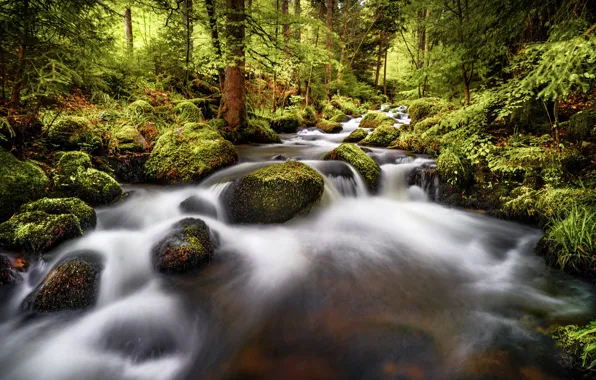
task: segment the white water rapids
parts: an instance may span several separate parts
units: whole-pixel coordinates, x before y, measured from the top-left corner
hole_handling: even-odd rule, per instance
[[[411,181],[414,171],[433,166],[432,159],[409,157],[404,152],[373,149],[370,154],[382,166],[381,194],[370,196],[359,173],[343,162],[320,161],[322,157],[358,126],[359,118],[344,123],[344,132],[332,136],[313,130],[283,137],[283,144],[240,148],[242,163],[219,172],[198,185],[175,188],[131,186],[132,194],[119,204],[98,210],[98,228],[81,238],[62,245],[44,262],[31,269],[0,311],[0,378],[10,380],[77,380],[81,379],[142,380],[201,379],[367,379],[404,378],[445,379],[520,378],[524,367],[538,368],[544,379],[564,376],[552,359],[549,340],[536,332],[536,328],[552,320],[578,318],[592,306],[588,288],[579,282],[549,270],[531,251],[542,233],[538,230],[464,211],[447,208],[436,202],[436,177],[424,176],[418,184]],[[307,215],[279,226],[238,226],[228,224],[219,197],[228,181],[272,163],[273,155],[302,160],[326,176],[323,201]],[[97,305],[83,312],[66,312],[30,317],[19,312],[19,305],[57,262],[82,250],[95,252],[104,259]],[[152,267],[150,250],[178,220],[190,216],[179,209],[179,204],[193,194],[211,202],[217,210],[217,218],[196,215],[218,234],[220,244],[213,262],[200,273],[183,276],[161,276]],[[482,365],[503,352],[510,372],[494,377],[496,367]],[[408,115],[391,114],[404,124]]]

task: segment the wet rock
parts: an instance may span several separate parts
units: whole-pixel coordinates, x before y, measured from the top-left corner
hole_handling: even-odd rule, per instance
[[[329,119],[330,121],[335,122],[343,123],[348,121],[351,120],[350,116],[345,115],[343,112],[339,111],[334,115],[334,116]]]
[[[180,210],[186,213],[199,214],[217,218],[217,209],[213,203],[203,198],[195,195],[189,197],[185,200],[179,204]]]
[[[378,189],[381,170],[378,164],[373,161],[364,151],[354,144],[341,144],[341,145],[326,155],[324,159],[327,160],[340,160],[346,162],[351,165],[360,173],[370,190],[374,192]]]
[[[190,123],[181,128],[164,133],[157,141],[145,166],[145,172],[148,178],[164,183],[174,184],[181,183],[197,182],[217,170],[234,164],[237,160],[237,155],[232,143],[226,140],[211,125]]]
[[[339,122],[335,122],[327,120],[321,120],[316,124],[316,128],[326,133],[340,133],[343,129],[343,128]]]
[[[48,142],[58,147],[63,150],[78,150],[80,149],[92,152],[102,145],[101,138],[95,134],[94,128],[90,121],[83,117],[68,116],[58,120],[49,127],[47,135]]]
[[[362,119],[359,125],[360,128],[366,128],[373,129],[377,128],[381,126],[392,126],[395,124],[395,120],[383,113],[379,112],[368,112]]]
[[[145,173],[145,165],[150,155],[149,153],[130,153],[123,155],[114,155],[106,158],[110,166],[110,167],[114,172],[116,179],[121,182],[130,184],[143,183],[147,181]]]
[[[280,133],[296,133],[300,125],[300,121],[297,115],[293,114],[286,114],[281,116],[272,118],[269,122],[271,127],[275,132]]]
[[[366,138],[369,132],[364,129],[358,128],[352,132],[342,141],[345,143],[356,143]]]
[[[210,234],[210,230],[202,220],[194,218],[186,218],[173,225],[171,232],[156,245],[152,249],[152,254],[156,268],[163,273],[185,273],[199,269],[205,265],[212,259],[214,252],[214,244]]]
[[[75,257],[71,257],[60,263],[53,269],[48,274],[34,292],[29,295],[22,305],[22,309],[46,313],[64,310],[71,310],[84,309],[94,305],[96,301],[99,290],[101,267],[100,260],[93,253],[85,251],[80,253]]]
[[[360,141],[360,144],[365,145],[382,147],[386,147],[390,145],[400,134],[400,130],[392,126],[386,125],[381,125],[368,134],[364,140]]]
[[[289,158],[283,154],[279,154],[272,157],[271,160],[278,161],[287,161]]]
[[[44,198],[24,205],[20,208],[19,213],[40,211],[45,213],[54,215],[71,214],[77,217],[83,231],[94,229],[97,223],[96,213],[94,209],[78,198]]]
[[[15,283],[20,280],[20,276],[17,272],[13,270],[9,259],[5,256],[0,255],[0,286],[10,285]]]
[[[224,200],[232,222],[241,224],[254,223],[266,224],[271,223],[283,223],[298,215],[308,212],[321,198],[324,188],[323,178],[313,169],[301,162],[291,161],[280,164],[276,164],[256,171],[236,180],[229,186],[224,195]]]
[[[147,149],[149,145],[143,135],[139,132],[135,126],[131,125],[125,125],[115,132],[113,137],[110,141],[110,151],[127,152],[143,152]]]
[[[18,214],[8,221],[0,224],[0,246],[4,246],[8,248],[21,250],[29,254],[39,254],[47,252],[61,243],[67,240],[81,236],[83,232],[80,225],[79,219],[74,214],[64,214],[54,215],[39,211],[32,211]]]
[[[18,160],[14,155],[0,148],[0,221],[8,219],[23,203],[40,198],[51,183],[43,171],[43,170],[36,165],[30,162]]]
[[[238,144],[251,143],[259,143],[264,144],[281,143],[281,139],[276,134],[267,121],[255,119],[250,119],[247,126],[240,131],[236,140],[233,142]]]
[[[119,183],[107,174],[91,167],[91,161],[88,154],[81,152],[69,152],[62,155],[58,163],[58,172],[54,179],[55,184],[57,189],[67,195],[79,198],[92,206],[110,204],[119,199],[122,194],[122,189]]]

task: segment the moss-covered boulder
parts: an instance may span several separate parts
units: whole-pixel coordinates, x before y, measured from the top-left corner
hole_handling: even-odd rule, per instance
[[[204,117],[202,112],[200,108],[192,102],[188,101],[184,101],[179,103],[174,107],[172,111],[176,115],[179,122],[183,124],[186,123],[198,123],[203,121]]]
[[[588,379],[593,378],[593,371],[590,367],[596,358],[596,352],[592,349],[596,344],[596,335],[593,331],[596,326],[596,321],[593,321],[586,326],[570,325],[557,327],[551,330],[552,337],[556,344],[561,350],[557,361],[567,370],[571,370],[578,379]]]
[[[296,133],[300,125],[300,120],[298,116],[294,114],[289,114],[289,113],[281,116],[277,116],[270,119],[270,125],[273,130],[278,133]]]
[[[585,140],[589,137],[596,137],[596,108],[592,108],[587,110],[581,111],[575,114],[570,118],[569,122],[569,126],[567,132],[569,138],[575,141],[580,141]]]
[[[26,204],[21,207],[19,211],[21,213],[40,211],[45,213],[54,215],[69,214],[76,216],[83,231],[89,230],[95,228],[97,222],[96,211],[79,198],[70,198],[45,198],[32,202]]]
[[[87,203],[93,206],[110,204],[121,198],[122,190],[120,184],[107,174],[91,167],[91,161],[88,154],[81,152],[67,152],[60,157],[57,166],[58,171],[54,179],[56,188],[67,196],[80,198]]]
[[[110,142],[110,151],[129,152],[144,152],[149,145],[143,135],[139,132],[135,126],[131,125],[124,125],[115,132]]]
[[[422,99],[417,99],[411,102],[408,111],[411,120],[411,124],[416,124],[417,122],[429,117],[433,116],[443,111],[447,108],[443,100],[436,98],[420,98]]]
[[[95,132],[93,124],[87,119],[83,117],[68,116],[60,119],[53,123],[49,128],[47,134],[48,142],[58,147],[63,150],[83,150],[91,152],[100,147],[102,143],[100,136]]]
[[[377,163],[372,160],[361,148],[353,144],[342,144],[330,152],[325,156],[324,160],[341,160],[353,166],[363,178],[369,189],[374,192],[378,189],[381,170]]]
[[[102,266],[99,259],[89,252],[83,252],[76,257],[69,258],[60,263],[53,269],[48,274],[34,292],[28,296],[22,306],[23,310],[31,310],[44,313],[61,311],[62,310],[75,310],[84,309],[94,305],[98,296]]]
[[[248,125],[240,130],[238,143],[259,143],[264,144],[277,143],[281,143],[281,139],[274,131],[270,126],[268,122],[264,120],[253,119],[249,119]]]
[[[209,228],[202,220],[194,218],[187,218],[178,222],[172,226],[172,230],[157,244],[152,249],[152,254],[155,266],[157,270],[163,273],[184,273],[199,269],[208,263],[212,258],[214,254],[214,244],[211,237]]]
[[[377,128],[381,126],[392,126],[395,124],[395,120],[387,115],[379,112],[368,112],[362,119],[359,125],[360,128],[373,128],[371,129]]]
[[[210,217],[217,218],[217,209],[213,203],[206,199],[196,195],[192,195],[180,203],[179,207],[181,211],[185,213],[205,215]]]
[[[154,109],[154,107],[148,102],[144,100],[137,100],[127,106],[129,112],[136,116],[147,115],[152,113]]]
[[[204,124],[188,124],[183,127],[163,134],[158,140],[145,166],[145,170],[148,177],[163,183],[168,183],[172,184],[194,182],[199,181],[217,170],[234,164],[237,160],[237,155],[232,143],[226,140],[211,126]]]
[[[234,181],[226,190],[224,197],[224,203],[227,207],[232,222],[241,224],[256,223],[264,224],[285,222],[300,214],[308,212],[321,198],[324,188],[324,181],[319,173],[307,165],[300,162],[291,161],[272,165],[249,174]]]
[[[340,111],[337,111],[334,116],[329,119],[330,121],[334,122],[343,123],[348,121],[352,119],[351,118]]]
[[[23,203],[40,198],[49,186],[50,182],[46,175],[40,167],[30,162],[18,160],[14,155],[0,148],[0,221],[8,219]]]
[[[73,214],[59,214],[55,215],[46,213],[41,211],[19,213],[8,221],[0,224],[0,245],[6,246],[7,248],[21,250],[28,254],[41,254],[47,252],[61,243],[67,240],[81,236],[83,232],[80,225],[79,219]]]
[[[321,120],[316,124],[316,128],[326,133],[333,133],[331,134],[340,133],[343,129],[343,128],[340,123],[327,120]]]
[[[364,139],[368,136],[368,131],[364,129],[358,128],[352,132],[342,141],[345,143],[355,143],[359,142]]]
[[[348,98],[335,96],[331,101],[331,105],[341,111],[346,115],[358,117],[364,112],[354,101]]]
[[[400,133],[399,129],[392,126],[385,125],[381,125],[373,130],[370,134],[368,134],[364,140],[360,141],[360,144],[363,145],[383,147],[387,147],[398,137]]]
[[[442,178],[446,180],[450,184],[454,186],[465,186],[469,184],[472,179],[472,169],[468,161],[456,151],[450,148],[447,148],[441,153],[437,159],[437,170],[440,174]]]
[[[300,120],[301,125],[305,127],[312,127],[316,125],[317,121],[317,115],[316,111],[313,106],[308,106],[298,112],[298,116]]]
[[[16,283],[20,278],[19,274],[15,271],[13,269],[11,265],[10,261],[6,256],[0,255],[0,286],[10,285]]]

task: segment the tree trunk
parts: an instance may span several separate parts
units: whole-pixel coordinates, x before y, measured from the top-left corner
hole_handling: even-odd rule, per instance
[[[388,41],[386,41],[385,45],[384,64],[383,83],[384,95],[387,96],[387,60],[389,47],[388,45]],[[386,37],[385,37],[386,39],[388,38]]]
[[[285,49],[287,50],[288,49],[287,44],[290,38],[290,26],[288,23],[287,16],[289,12],[289,0],[282,0],[281,3],[281,11],[283,15],[284,19],[282,29],[282,33],[284,38],[284,42],[286,43]]]
[[[190,73],[189,67],[192,60],[193,42],[192,33],[193,35],[193,22],[192,18],[193,6],[192,0],[184,0],[183,5],[183,21],[185,29],[186,35],[186,45],[185,68],[185,75],[184,84],[186,85],[189,79]]]
[[[326,46],[329,53],[330,57],[332,56],[333,44],[332,36],[333,26],[333,4],[334,4],[333,0],[327,0],[327,14],[326,16],[328,32],[327,35],[327,44]],[[330,62],[326,64],[325,84],[329,84],[331,77],[331,64]]]
[[[301,15],[301,0],[294,0],[294,6],[295,6],[294,10],[294,14],[296,19],[297,19],[298,21]],[[299,20],[295,28],[295,39],[298,43],[299,42],[301,41],[301,37],[300,22]]]
[[[217,16],[215,11],[215,7],[214,0],[205,0],[206,11],[208,16],[209,25],[212,45],[214,50],[217,57],[221,62],[222,58],[222,54],[221,47],[219,39],[219,34],[217,24]],[[222,68],[218,65],[218,78],[220,85],[220,90],[223,86],[222,85],[224,77],[224,73]]]
[[[245,72],[245,54],[244,49],[245,27],[245,11],[244,0],[227,0],[227,42],[231,52],[231,57],[227,57],[226,64],[224,91],[225,103],[224,118],[228,125],[233,128],[243,128],[246,124],[247,113],[246,108],[245,80],[244,76]]]
[[[133,48],[133,38],[132,21],[131,8],[126,8],[124,12],[124,26],[125,34],[126,50],[128,55],[132,54]]]
[[[314,64],[314,61],[311,61],[310,70],[307,83],[306,86],[305,105],[308,106],[309,104],[309,99],[311,84],[312,77]],[[316,31],[315,44],[315,50],[318,46],[319,34],[319,30],[317,27]]]
[[[379,38],[379,42],[377,54],[377,61],[375,77],[375,89],[378,89],[380,72],[382,56],[383,38],[384,40],[383,33],[382,31],[381,34]]]
[[[22,14],[24,17],[20,45],[18,48],[17,61],[17,67],[14,78],[14,82],[11,94],[11,100],[10,102],[12,110],[17,110],[20,105],[20,94],[25,81],[24,76],[26,60],[25,59],[27,49],[30,24],[29,4],[29,0],[23,0],[23,9]]]

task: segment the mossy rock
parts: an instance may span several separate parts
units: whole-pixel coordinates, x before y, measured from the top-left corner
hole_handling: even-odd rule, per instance
[[[111,204],[120,198],[122,194],[122,189],[119,183],[106,173],[97,170],[91,167],[90,157],[86,153],[80,152],[69,152],[62,155],[57,165],[58,171],[54,179],[55,185],[58,190],[69,196],[79,198],[93,206]]]
[[[99,291],[101,273],[102,267],[99,259],[89,252],[82,252],[79,256],[69,258],[58,264],[55,268],[51,270],[38,287],[25,301],[22,307],[25,310],[31,310],[44,313],[55,312],[63,310],[78,310],[85,309],[95,304]]]
[[[277,143],[281,143],[281,139],[274,131],[270,126],[268,122],[264,120],[253,119],[249,119],[248,125],[240,129],[238,141],[235,143],[257,143],[266,144]]]
[[[580,207],[581,208],[596,208],[596,190],[592,189],[564,188],[555,188],[547,187],[537,192],[535,208],[542,215],[548,218],[553,217],[565,217],[574,208]]]
[[[301,125],[305,126],[306,127],[312,127],[316,125],[317,123],[317,116],[316,111],[313,106],[308,106],[298,112],[298,114],[300,121]]]
[[[370,134],[368,134],[364,140],[360,141],[360,144],[363,145],[385,147],[389,146],[395,139],[399,137],[400,131],[399,129],[392,126],[385,125],[381,125],[373,130]]]
[[[359,127],[362,128],[374,129],[383,126],[392,126],[396,123],[394,119],[385,114],[378,112],[368,112],[362,119],[360,122]]]
[[[99,148],[102,143],[101,138],[95,133],[93,124],[87,119],[83,117],[68,116],[60,119],[50,126],[47,134],[48,142],[58,147],[63,150],[83,150],[91,152]]]
[[[368,136],[368,131],[364,129],[358,128],[352,132],[342,141],[345,143],[355,143],[359,142],[364,139]]]
[[[273,130],[278,133],[296,133],[300,125],[300,120],[298,116],[294,114],[284,114],[284,115],[271,118],[270,125]]]
[[[132,113],[137,116],[150,114],[153,112],[154,108],[150,103],[144,100],[138,100],[128,105],[128,110]]]
[[[188,124],[181,128],[164,133],[158,140],[145,166],[145,170],[148,177],[163,183],[171,184],[197,182],[219,169],[235,164],[237,160],[237,155],[233,145],[227,141],[213,128],[205,124]]]
[[[591,109],[585,110],[577,113],[572,116],[569,121],[569,126],[567,132],[567,136],[574,141],[582,141],[587,139],[590,137],[596,137],[596,109]]]
[[[582,327],[575,325],[570,325],[557,327],[551,330],[552,337],[558,347],[562,348],[562,353],[558,360],[566,369],[574,371],[581,378],[588,379],[593,377],[593,373],[587,368],[596,358],[596,352],[587,350],[589,346],[596,346],[596,334],[582,334],[583,331],[591,330],[596,326],[596,322],[592,322],[588,326]],[[584,352],[586,356],[585,361],[583,358]]]
[[[199,269],[206,265],[212,258],[214,254],[214,245],[211,237],[209,228],[202,220],[194,218],[187,218],[178,222],[172,226],[172,230],[157,244],[152,249],[152,254],[155,266],[157,270],[163,273],[185,273]]]
[[[379,180],[381,174],[381,170],[377,163],[373,160],[359,147],[353,144],[342,144],[330,152],[323,158],[326,160],[341,160],[353,166],[363,178],[369,189],[369,190],[374,192],[378,190]]]
[[[6,256],[0,255],[0,286],[3,286],[15,284],[21,278],[19,274],[15,271],[12,268],[10,261]]]
[[[131,125],[125,125],[118,129],[114,134],[110,142],[110,150],[124,152],[144,152],[149,145],[143,135],[139,132],[135,126]]]
[[[447,110],[443,100],[436,98],[422,98],[412,101],[410,104],[408,111],[411,120],[411,124],[414,125],[418,122],[426,118],[431,117],[441,112]]]
[[[42,197],[47,188],[50,186],[50,181],[42,169],[36,165],[30,162],[18,160],[14,155],[0,148],[0,221],[8,219],[22,204]]]
[[[444,149],[437,159],[437,170],[439,173],[450,185],[464,187],[470,184],[472,180],[472,169],[467,160],[459,155],[454,149]]]
[[[343,130],[343,128],[340,123],[326,120],[321,120],[316,124],[316,128],[326,133],[334,134],[339,133]]]
[[[358,117],[364,112],[354,101],[347,98],[339,97],[334,97],[331,102],[331,105],[341,111],[346,115]]]
[[[20,213],[16,215],[8,221],[0,224],[0,245],[6,245],[8,248],[21,250],[29,254],[39,254],[47,252],[61,243],[67,240],[81,236],[83,232],[80,225],[79,219],[74,214],[62,214],[54,215],[39,211],[28,212]]]
[[[204,117],[202,112],[200,108],[192,102],[188,101],[184,101],[179,103],[173,108],[173,112],[177,117],[180,123],[198,123],[203,121]]]
[[[345,115],[343,112],[339,111],[337,111],[334,116],[329,119],[329,120],[334,122],[343,123],[348,121],[351,120],[350,116]]]
[[[45,213],[54,215],[71,214],[77,217],[83,231],[94,229],[97,223],[96,211],[79,198],[45,198],[25,204],[20,208],[19,213],[40,211]]]
[[[283,223],[298,215],[306,213],[321,199],[324,188],[324,181],[319,173],[307,165],[300,162],[291,161],[279,164],[275,164],[251,173],[232,182],[224,194],[224,200],[232,222],[240,224],[260,224]]]

